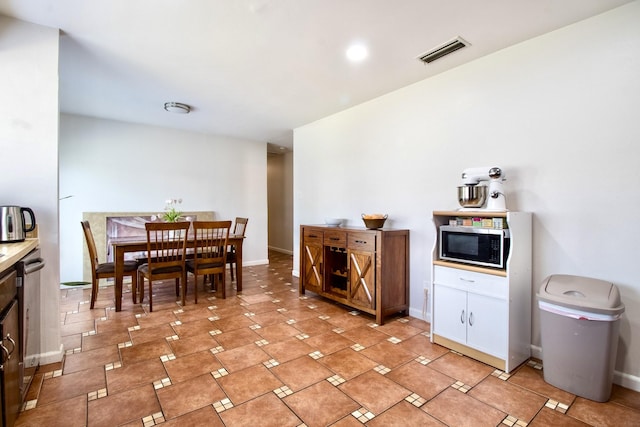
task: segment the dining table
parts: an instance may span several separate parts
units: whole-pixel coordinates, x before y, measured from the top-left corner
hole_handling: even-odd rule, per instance
[[[115,267],[115,273],[114,284],[116,312],[122,311],[122,299],[125,253],[147,252],[147,240],[136,237],[125,237],[112,239],[110,243],[112,247]],[[230,234],[228,237],[228,244],[234,247],[236,255],[236,261],[238,266],[236,278],[236,286],[237,292],[242,292],[242,248],[244,239],[244,235],[236,235]],[[192,236],[187,236],[187,247],[191,249],[194,245],[194,240]],[[151,250],[155,250],[155,246],[152,242]]]

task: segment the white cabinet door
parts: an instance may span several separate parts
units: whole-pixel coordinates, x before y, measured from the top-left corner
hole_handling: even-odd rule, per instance
[[[434,286],[434,318],[433,323],[434,329],[434,333],[462,344],[466,344],[467,338],[467,310],[466,308],[467,292],[440,285],[436,283]]]
[[[507,301],[482,295],[471,293],[467,293],[467,345],[486,353],[490,354],[503,359],[507,357],[506,351],[508,347],[507,337],[508,325],[508,314]]]

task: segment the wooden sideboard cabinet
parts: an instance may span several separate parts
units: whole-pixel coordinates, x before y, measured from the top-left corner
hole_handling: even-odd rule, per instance
[[[377,324],[382,324],[386,316],[400,312],[407,313],[409,305],[409,230],[382,229],[372,230],[362,228],[334,227],[318,225],[302,225],[300,229],[300,275],[299,286],[300,294],[310,291],[332,300],[375,316]]]

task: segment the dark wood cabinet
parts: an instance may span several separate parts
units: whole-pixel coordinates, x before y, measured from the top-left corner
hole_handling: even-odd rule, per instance
[[[300,233],[301,238],[300,263],[300,293],[304,294],[307,290],[343,304],[374,315],[378,324],[382,324],[386,316],[400,312],[406,313],[409,306],[409,230],[371,230],[359,228],[334,227],[315,225],[302,225]]]

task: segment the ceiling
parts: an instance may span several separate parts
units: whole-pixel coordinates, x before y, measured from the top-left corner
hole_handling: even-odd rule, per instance
[[[271,149],[292,149],[293,129],[517,43],[630,2],[625,0],[239,0],[0,0],[0,14],[30,22],[60,29],[60,106],[61,112],[249,139],[269,143]],[[420,54],[460,36],[471,45],[427,65],[416,59]],[[345,58],[346,47],[355,42],[368,46],[369,56],[356,64]],[[170,100],[192,106],[191,114],[174,114],[164,111],[163,104]]]

